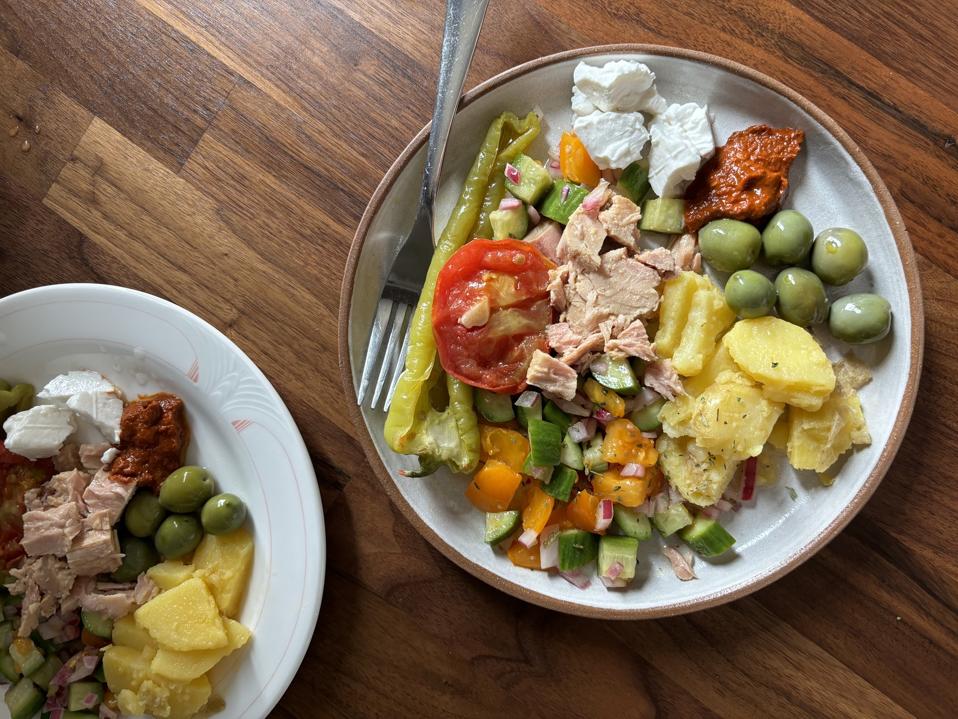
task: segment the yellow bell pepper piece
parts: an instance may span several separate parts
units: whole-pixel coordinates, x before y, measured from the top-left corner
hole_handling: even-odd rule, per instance
[[[616,419],[606,424],[606,431],[601,450],[602,458],[609,463],[624,465],[634,463],[649,467],[657,463],[658,453],[651,439],[644,437],[640,429],[628,419]]]
[[[593,378],[589,378],[585,383],[583,389],[588,398],[593,402],[606,410],[615,417],[623,417],[625,413],[625,402],[623,398],[613,391],[601,385]]]
[[[479,430],[481,447],[480,452],[482,460],[496,459],[504,463],[516,472],[520,472],[530,449],[528,439],[518,431],[502,427],[480,424]]]

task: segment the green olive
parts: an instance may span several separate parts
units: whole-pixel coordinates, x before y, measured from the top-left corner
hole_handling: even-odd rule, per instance
[[[156,532],[167,513],[160,503],[158,497],[148,490],[142,489],[136,493],[127,506],[124,513],[124,524],[127,530],[135,537],[143,538],[150,537]]]
[[[821,322],[826,318],[828,306],[824,287],[818,276],[807,270],[792,267],[782,271],[775,279],[775,288],[778,298],[778,310],[781,318],[803,327]]]
[[[775,306],[776,298],[776,291],[772,282],[763,275],[752,270],[741,270],[731,275],[725,287],[725,296],[728,306],[741,318],[746,319],[764,316],[769,314]]]
[[[194,551],[202,539],[203,533],[200,523],[195,516],[189,515],[176,514],[168,516],[162,523],[153,538],[157,549],[166,559],[175,559],[186,555]]]
[[[733,272],[750,267],[757,259],[762,246],[761,236],[757,228],[747,223],[730,219],[720,219],[708,223],[699,232],[700,250],[704,259],[716,269],[725,272]]]
[[[660,399],[632,412],[629,419],[642,431],[655,431],[661,427],[661,423],[659,415],[665,403],[665,399]]]
[[[882,339],[889,333],[891,326],[891,308],[889,302],[879,295],[868,293],[860,293],[842,297],[832,305],[829,315],[829,328],[833,336],[848,343],[859,344],[874,342]]]
[[[247,509],[243,501],[233,494],[223,493],[210,498],[203,507],[201,514],[202,526],[207,533],[215,535],[225,534],[239,528],[245,520],[247,515]]]
[[[805,216],[794,210],[783,210],[774,215],[767,225],[762,233],[762,244],[766,260],[773,265],[795,265],[802,264],[806,259],[811,249],[814,237],[812,225]]]
[[[814,243],[811,259],[812,269],[824,283],[831,285],[844,285],[851,281],[866,266],[868,259],[868,252],[866,244],[859,234],[848,228],[830,228],[819,234]]]
[[[121,540],[121,551],[124,555],[121,566],[111,576],[117,582],[131,582],[136,581],[137,577],[151,567],[160,562],[159,554],[150,541],[136,537],[126,537]]]
[[[184,466],[174,471],[165,479],[160,488],[159,499],[161,505],[172,512],[185,513],[198,511],[203,505],[214,493],[214,482],[208,471],[204,467],[192,466]]]

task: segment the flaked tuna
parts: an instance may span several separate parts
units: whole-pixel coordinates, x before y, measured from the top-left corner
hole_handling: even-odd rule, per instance
[[[606,234],[618,243],[638,253],[639,232],[637,224],[641,218],[641,211],[639,207],[626,197],[619,195],[614,195],[608,207],[600,212],[598,218],[603,227]]]
[[[577,373],[573,368],[554,357],[540,350],[535,350],[526,377],[527,383],[566,400],[571,400],[575,397],[577,386]]]
[[[557,223],[550,220],[545,220],[534,227],[522,240],[532,245],[547,258],[554,263],[561,264],[558,253],[558,247],[562,234],[562,227]]]
[[[601,350],[605,340],[601,333],[596,332],[584,338],[574,332],[567,322],[559,322],[546,327],[547,340],[550,347],[559,355],[560,361],[566,364],[573,365],[577,363],[590,352]]]
[[[669,359],[660,359],[648,364],[645,371],[643,382],[646,386],[669,400],[674,400],[677,396],[686,394],[680,378]]]
[[[76,502],[69,502],[47,509],[35,509],[23,514],[23,536],[21,543],[25,552],[29,556],[50,555],[65,556],[71,547],[74,539],[80,532],[82,526],[80,510]]]
[[[604,205],[611,193],[607,183],[603,179],[598,186],[571,215],[557,247],[558,258],[564,263],[571,263],[576,266],[589,269],[597,269],[600,265],[599,253],[606,238],[606,230],[598,216],[600,207]]]
[[[670,251],[674,258],[675,266],[675,271],[679,272],[684,271],[701,271],[701,255],[699,254],[697,233],[686,233],[675,240],[670,248]]]
[[[112,522],[109,509],[93,513],[84,519],[82,529],[67,554],[67,561],[75,574],[84,576],[113,572],[119,567],[122,561],[116,534],[112,529]]]
[[[110,519],[110,525],[116,523],[133,494],[136,488],[135,484],[114,480],[109,472],[99,470],[84,492],[83,499],[90,515],[100,512],[107,512]]]
[[[636,259],[640,262],[649,266],[656,270],[659,274],[666,278],[676,273],[676,263],[675,258],[669,250],[663,247],[658,247],[651,250],[647,250],[638,254]]]
[[[605,343],[605,350],[613,356],[622,357],[636,357],[651,362],[656,361],[657,357],[650,342],[645,326],[641,320],[637,319],[616,336]]]
[[[101,458],[105,451],[109,449],[111,445],[107,443],[84,443],[79,446],[78,453],[83,468],[94,472],[100,469],[103,465]]]

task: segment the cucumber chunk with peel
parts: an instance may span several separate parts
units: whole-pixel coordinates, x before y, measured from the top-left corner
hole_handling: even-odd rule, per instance
[[[599,576],[612,580],[628,581],[634,578],[637,561],[637,555],[639,540],[629,536],[612,536],[606,535],[599,538],[598,561]],[[616,563],[620,567],[615,567]]]
[[[558,566],[561,571],[571,571],[580,567],[595,559],[598,551],[598,543],[595,535],[582,530],[570,529],[559,532],[559,555]]]
[[[578,477],[578,473],[573,469],[567,466],[560,464],[555,469],[549,483],[542,485],[543,491],[561,501],[568,502],[574,485]]]
[[[692,524],[683,528],[679,533],[680,538],[684,541],[695,551],[703,557],[713,557],[718,556],[729,550],[736,543],[734,537],[714,519],[699,514],[695,519]]]
[[[530,446],[530,461],[533,466],[541,467],[558,465],[560,461],[562,438],[563,433],[559,426],[545,420],[531,419],[529,422],[528,431]]]
[[[540,200],[553,185],[554,181],[548,170],[540,163],[527,155],[521,154],[511,163],[515,172],[507,168],[505,186],[510,193],[517,198],[529,204],[534,204]]]
[[[5,693],[4,700],[9,710],[11,719],[31,719],[43,707],[46,697],[34,684],[29,678],[24,677]]]
[[[656,512],[652,520],[655,527],[664,538],[687,526],[693,523],[693,517],[684,504],[679,503],[662,512]]]
[[[632,509],[619,505],[614,505],[613,526],[623,535],[634,538],[640,541],[644,541],[650,538],[652,532],[651,523],[648,517]]]
[[[669,234],[681,234],[684,230],[684,217],[685,203],[683,199],[675,198],[652,198],[645,201],[642,208],[642,215],[639,226],[641,230]]]
[[[606,354],[593,361],[590,367],[591,374],[599,384],[622,395],[634,395],[638,393],[640,385],[632,368],[627,358],[619,358]]]
[[[564,435],[562,447],[560,451],[560,463],[575,470],[580,471],[584,470],[583,452],[579,444],[573,440],[568,433]]]
[[[480,414],[485,420],[495,423],[502,423],[511,421],[515,416],[510,395],[496,393],[483,389],[477,389],[475,396],[475,405]]]
[[[484,541],[490,544],[496,544],[504,540],[518,528],[521,517],[520,511],[515,510],[502,511],[504,512],[486,513]]]

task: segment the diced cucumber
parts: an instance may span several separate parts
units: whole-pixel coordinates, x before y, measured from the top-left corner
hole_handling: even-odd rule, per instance
[[[475,404],[478,411],[485,420],[495,423],[503,423],[512,420],[515,416],[513,409],[511,397],[506,394],[495,393],[484,389],[476,389]]]
[[[578,473],[573,469],[560,463],[555,469],[549,483],[542,485],[542,490],[559,500],[564,502],[568,502],[573,487],[578,477]]]
[[[113,624],[113,620],[108,616],[95,612],[84,610],[81,613],[82,624],[88,631],[96,636],[106,639],[112,638]]]
[[[662,512],[655,513],[652,521],[656,528],[663,537],[669,536],[692,523],[693,519],[691,514],[681,502]]]
[[[10,719],[31,719],[42,707],[45,701],[45,696],[28,677],[24,677],[5,693],[4,700],[10,712]]]
[[[510,238],[515,239],[522,239],[527,233],[529,221],[528,212],[523,204],[518,207],[494,210],[488,215],[493,234],[493,239],[498,240]]]
[[[532,464],[532,454],[527,455],[521,470],[522,474],[538,479],[545,484],[550,482],[555,466],[538,466]]]
[[[530,448],[531,465],[541,467],[558,465],[560,460],[562,437],[562,431],[558,426],[548,421],[537,419],[530,419],[528,429]]]
[[[515,415],[520,426],[527,429],[529,421],[533,419],[542,419],[542,396],[536,393],[536,399],[532,406],[526,407],[515,405]]]
[[[563,442],[560,454],[560,462],[576,470],[580,471],[584,470],[583,453],[580,445],[576,442],[566,433],[563,438]]]
[[[45,691],[49,689],[50,681],[63,666],[63,662],[55,655],[49,655],[39,669],[29,675],[32,681]]]
[[[484,541],[490,544],[496,544],[502,541],[515,531],[519,524],[521,516],[519,511],[515,510],[506,511],[486,514]]]
[[[18,671],[25,676],[30,674],[37,669],[44,663],[45,657],[37,648],[32,640],[23,638],[17,638],[12,641],[8,651]]]
[[[85,681],[80,681],[70,685],[68,691],[68,710],[73,712],[93,710],[99,705],[103,698],[104,688],[99,682]],[[86,698],[92,694],[95,698],[95,703],[91,706],[85,702]]]
[[[731,548],[736,541],[732,535],[714,519],[699,514],[694,520],[692,524],[682,529],[679,534],[680,538],[684,541],[695,551],[703,557],[714,557],[722,554]]]
[[[57,646],[50,640],[45,639],[40,635],[38,631],[34,631],[31,635],[31,638],[35,645],[43,654],[48,655],[57,651]]]
[[[614,579],[628,581],[634,578],[637,561],[637,555],[639,540],[629,536],[612,536],[606,535],[599,538],[598,559],[598,570],[600,576],[607,576],[612,565],[617,562],[621,565],[621,569]]]
[[[526,155],[520,154],[512,163],[513,167],[519,172],[518,182],[513,182],[507,173],[505,184],[506,188],[511,194],[529,204],[536,204],[553,185],[553,179],[546,168],[540,163]]]
[[[644,541],[650,538],[652,530],[650,521],[648,517],[632,509],[616,504],[614,507],[613,524],[620,533],[626,536],[634,538],[640,541]]]
[[[0,654],[0,673],[8,682],[13,683],[17,682],[21,676],[16,667],[13,659],[8,652],[5,651]]]
[[[579,568],[596,558],[598,550],[597,536],[582,530],[570,529],[559,532],[559,552],[558,566],[561,571],[569,571]]]
[[[543,409],[543,419],[557,425],[563,433],[567,431],[569,427],[573,424],[572,418],[551,401],[547,401]]]
[[[14,632],[12,622],[7,621],[0,624],[0,649],[5,650],[9,648],[14,636]]]
[[[607,463],[602,456],[602,445],[604,437],[600,434],[596,434],[590,442],[589,446],[583,451],[583,461],[585,470],[590,473],[597,473],[604,472],[609,468]]]
[[[684,230],[684,219],[685,203],[683,199],[677,198],[653,198],[645,200],[642,209],[642,215],[639,226],[641,230],[669,234],[681,234]]]
[[[638,393],[640,385],[627,358],[620,358],[605,354],[591,363],[590,370],[595,380],[605,387],[623,395],[634,395]]]
[[[629,164],[623,171],[618,181],[618,190],[626,197],[636,204],[640,203],[647,193],[650,187],[648,176],[648,160],[640,160]]]
[[[564,225],[568,223],[571,214],[575,211],[590,192],[589,188],[568,181],[558,180],[553,186],[542,202],[539,211],[541,215]]]
[[[639,409],[634,410],[630,415],[630,419],[640,430],[651,432],[657,430],[661,427],[661,422],[659,419],[659,415],[665,403],[665,399],[659,399]]]
[[[102,683],[105,684],[107,683],[103,661],[101,660],[98,664],[93,674],[93,678]]]

